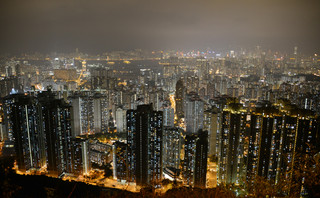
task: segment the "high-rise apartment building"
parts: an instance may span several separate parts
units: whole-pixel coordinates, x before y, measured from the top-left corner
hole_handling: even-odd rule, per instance
[[[164,128],[163,137],[163,162],[164,172],[166,172],[166,174],[171,174],[171,172],[175,172],[176,173],[180,172],[180,156],[182,145],[182,136],[183,130],[179,128],[175,127],[166,127]],[[178,176],[175,174],[173,175],[168,175],[171,176]]]
[[[106,96],[99,93],[91,92],[81,92],[80,94],[74,95],[68,98],[71,102],[73,109],[72,115],[73,119],[73,136],[82,135],[88,133],[96,133],[107,132],[108,128],[108,117],[109,119],[108,112],[109,114],[108,107],[108,101]]]
[[[310,153],[316,144],[318,123],[317,119],[308,111],[293,107],[290,113],[275,107],[256,108],[256,111],[250,115],[250,126],[247,163],[247,178],[250,182],[250,178],[256,175],[262,176],[268,178],[274,185],[284,180],[291,180],[292,176],[291,171],[297,162],[296,160],[296,156],[301,154]]]
[[[36,105],[36,98],[33,96],[21,94],[17,95],[13,95],[9,96],[13,101],[10,108],[12,108],[9,121],[12,128],[17,163],[19,170],[26,171],[33,169],[39,169],[46,164],[45,143],[44,133],[43,133],[41,116],[39,116],[39,106]]]
[[[118,107],[116,111],[116,118],[117,132],[125,132],[126,126],[126,110],[120,107]]]
[[[180,119],[184,117],[184,101],[185,93],[185,89],[183,81],[183,79],[179,79],[176,84],[176,85],[175,99],[176,107],[175,111],[178,119]]]
[[[204,130],[208,131],[209,145],[209,155],[217,155],[218,152],[217,143],[219,140],[220,122],[220,118],[221,114],[219,112],[217,108],[213,109],[207,110],[204,112],[204,117],[203,130]]]
[[[242,105],[238,103],[230,102],[223,110],[221,117],[221,128],[219,136],[220,140],[219,144],[218,165],[217,177],[219,183],[222,182],[226,184],[230,183],[234,183],[239,184],[240,180],[244,173],[244,157],[243,159],[244,151],[244,142],[246,126],[246,112],[242,109]]]
[[[30,95],[21,94],[11,95],[7,97],[7,101],[11,101],[7,106],[10,111],[8,123],[12,130],[13,138],[15,147],[17,163],[19,170],[26,171],[34,169],[40,169],[46,167],[49,174],[55,175],[59,176],[64,173],[73,173],[72,165],[73,161],[72,157],[71,126],[71,107],[61,99],[56,99],[54,94],[49,90],[38,94],[34,93]]]
[[[169,127],[174,127],[174,109],[170,107],[166,106],[168,107],[163,107],[163,125]]]
[[[196,133],[201,129],[203,129],[204,109],[204,103],[199,97],[199,95],[194,92],[192,92],[188,94],[185,101],[185,114],[186,132],[189,133]]]
[[[183,167],[182,173],[183,175],[184,184],[194,187],[206,188],[207,163],[208,147],[208,132],[206,131],[198,130],[200,131],[196,134],[187,134],[185,138],[185,151]]]
[[[127,110],[127,124],[128,134],[127,138],[128,146],[128,156],[129,174],[130,178],[135,178],[136,183],[139,185],[152,185],[159,188],[162,177],[162,152],[163,144],[162,146],[163,120],[163,115],[161,111],[153,111],[152,104],[147,105],[139,105],[136,110]],[[134,172],[134,177],[132,173],[132,172]]]
[[[218,183],[231,184],[241,184],[241,180],[245,179],[249,184],[254,182],[254,179],[258,176],[266,178],[274,185],[284,181],[289,181],[300,182],[301,186],[288,190],[284,193],[291,193],[291,191],[300,191],[303,195],[303,178],[298,178],[293,171],[300,163],[299,156],[310,153],[319,149],[318,145],[319,137],[319,120],[311,110],[301,109],[285,100],[279,100],[279,103],[272,104],[268,102],[260,103],[254,108],[243,108],[241,104],[229,101],[223,110],[221,118],[219,137],[218,174]]]
[[[40,118],[42,121],[42,129],[45,136],[46,143],[47,163],[47,170],[49,174],[60,175],[63,173],[72,173],[72,148],[71,135],[72,137],[71,128],[71,106],[65,103],[64,100],[56,99],[54,94],[50,91],[42,92],[43,93],[38,94],[38,98],[41,110],[40,111]]]
[[[127,152],[127,148],[128,148],[126,143],[118,141],[116,141],[113,145],[113,160],[114,166],[113,172],[114,178],[115,178],[120,182],[124,181],[128,181],[128,166],[127,161],[128,163]]]
[[[72,138],[72,162],[73,160],[72,167],[72,173],[76,175],[80,175],[85,174],[83,175],[88,175],[90,170],[91,170],[91,166],[89,154],[89,145],[88,140],[80,137],[75,137],[77,138]]]

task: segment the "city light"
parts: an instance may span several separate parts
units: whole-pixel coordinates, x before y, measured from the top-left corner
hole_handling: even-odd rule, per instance
[[[1,27],[0,46],[0,197],[320,197],[320,66],[319,13],[320,1],[306,2],[302,1],[278,2],[272,0],[227,2],[221,1],[99,1],[70,1],[8,1],[0,4],[0,23]]]

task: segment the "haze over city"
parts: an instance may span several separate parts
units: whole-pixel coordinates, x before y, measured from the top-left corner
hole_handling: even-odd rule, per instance
[[[90,1],[82,0],[72,0],[68,1],[58,0],[52,1],[46,0],[42,1],[36,0],[23,1],[13,0],[0,0],[0,24],[1,28],[0,37],[0,51],[17,53],[26,52],[70,52],[77,48],[88,53],[100,53],[112,50],[126,50],[138,48],[155,50],[174,49],[180,50],[201,49],[226,49],[231,50],[243,48],[252,48],[258,45],[275,51],[292,52],[293,46],[298,46],[302,53],[310,54],[319,53],[319,37],[320,27],[318,23],[320,19],[319,7],[320,2],[316,0],[303,1],[299,0],[284,0],[280,1],[274,0],[262,1],[244,0],[240,1],[224,0],[178,0],[170,1],[124,0],[114,1],[94,0]]]

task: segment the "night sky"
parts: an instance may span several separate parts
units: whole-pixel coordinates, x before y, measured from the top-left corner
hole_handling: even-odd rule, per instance
[[[53,51],[64,52],[71,52],[78,48],[82,52],[99,53],[114,50],[126,50],[138,48],[147,49],[175,49],[179,50],[190,49],[237,49],[241,47],[248,48],[260,45],[264,49],[281,50],[292,54],[294,46],[298,46],[301,52],[311,54],[320,51],[320,0],[314,0],[191,0],[46,0],[0,0],[0,52],[49,52]]]

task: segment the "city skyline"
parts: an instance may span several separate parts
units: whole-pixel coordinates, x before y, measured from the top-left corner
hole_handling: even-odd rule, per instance
[[[176,0],[172,1],[122,0],[113,1],[95,0],[41,0],[18,1],[0,0],[0,197],[153,197],[280,197],[320,197],[320,41],[319,37],[320,1],[284,0],[241,0]]]
[[[156,192],[169,192],[180,187],[187,187],[211,190],[224,189],[228,185],[234,185],[232,189],[227,190],[235,196],[255,194],[261,179],[269,185],[266,195],[276,194],[282,196],[300,195],[312,197],[317,191],[317,183],[306,174],[319,175],[316,168],[320,149],[319,141],[320,135],[320,60],[317,55],[305,56],[299,52],[299,47],[294,47],[291,54],[285,54],[264,50],[257,46],[253,50],[243,51],[232,50],[221,53],[209,51],[155,51],[139,50],[107,52],[101,55],[88,55],[78,50],[68,54],[26,54],[0,58],[0,148],[0,161],[14,156],[15,162],[13,168],[15,175],[43,175],[95,185],[101,188],[115,188],[139,194],[150,187]],[[11,188],[0,187],[7,192]],[[12,193],[22,192],[18,190]]]

